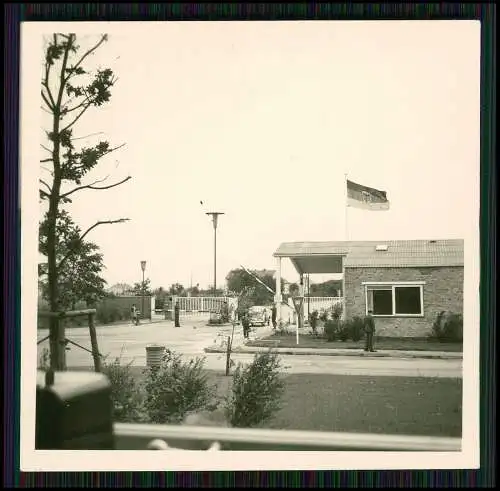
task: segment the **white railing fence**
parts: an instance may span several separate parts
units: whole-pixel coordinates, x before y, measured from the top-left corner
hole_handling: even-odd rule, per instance
[[[320,311],[324,309],[329,309],[333,308],[336,304],[343,304],[343,297],[310,297],[304,296],[304,309],[306,313],[309,308],[310,313],[315,310]]]
[[[230,307],[232,306],[235,310],[237,306],[237,299],[233,297],[185,297],[175,296],[173,298],[173,302],[178,302],[180,315],[194,315],[198,314],[201,315],[206,314],[212,311],[220,311],[221,307],[224,302],[227,302]],[[173,307],[169,306],[169,310]]]
[[[114,427],[115,437],[115,446],[117,450],[145,450],[150,449],[179,450],[210,450],[311,451],[419,451],[448,452],[461,450],[461,438],[376,434],[363,434],[359,433],[256,429],[173,425],[155,425],[116,423]]]
[[[320,312],[323,310],[328,310],[332,309],[335,305],[339,304],[344,307],[344,297],[309,297],[305,296],[303,300],[302,310],[304,318],[307,322],[308,318],[308,314],[309,314],[316,310],[316,311]],[[295,309],[293,305],[293,301],[291,297],[288,302],[291,310],[291,322],[296,323],[296,317]],[[344,315],[345,308],[341,309]]]

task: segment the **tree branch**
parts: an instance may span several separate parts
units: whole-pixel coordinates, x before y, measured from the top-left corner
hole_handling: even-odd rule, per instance
[[[80,112],[71,123],[70,123],[61,130],[61,134],[62,133],[66,131],[78,121],[88,109],[90,106],[91,105],[90,102],[87,102],[86,104]]]
[[[63,60],[61,68],[60,76],[59,77],[60,83],[57,100],[57,104],[55,104],[56,109],[60,112],[62,99],[64,91],[66,84],[66,79],[64,75],[67,65],[70,49],[71,49],[72,39],[70,38],[65,46]],[[56,40],[56,35],[54,35],[54,39]],[[59,117],[61,114],[56,115]]]
[[[74,111],[82,107],[87,103],[89,102],[88,96],[86,99],[74,107],[69,109],[64,108],[64,115],[66,115],[73,111]]]
[[[51,115],[53,114],[52,111],[47,110],[42,104],[40,107],[40,109],[46,113]]]
[[[42,184],[46,186],[50,193],[51,191],[52,193],[52,188],[48,185],[49,184],[42,179],[39,179],[39,182]]]
[[[55,102],[49,85],[50,71],[51,66],[47,61],[45,64],[45,76],[43,82],[42,80],[42,85],[46,88],[48,96],[49,99],[52,105],[52,108],[55,107]],[[56,41],[55,37],[53,41]]]
[[[40,160],[40,163],[44,163],[51,162],[54,160],[51,158],[46,158],[48,159],[44,159]]]
[[[110,185],[104,186],[96,186],[94,185],[104,181],[108,178],[107,177],[103,179],[95,181],[91,184],[77,187],[61,195],[60,198],[64,198],[80,190],[85,189],[100,190],[104,190],[116,187],[126,182],[132,178],[129,176],[124,179],[116,183]]]
[[[85,139],[94,136],[96,136],[104,134],[104,132],[97,132],[85,136],[79,137],[73,137],[72,139],[73,141],[78,140]]]
[[[88,235],[92,230],[101,225],[123,223],[130,220],[129,218],[122,218],[114,220],[99,221],[94,224],[90,227],[79,237],[77,242],[80,243],[82,242],[86,235]],[[72,247],[67,253],[61,260],[57,266],[58,271],[62,267],[68,258],[70,257],[74,250]]]
[[[54,108],[54,107],[51,103],[47,98],[42,89],[41,91],[41,95],[43,100],[47,106],[52,112]],[[43,86],[43,81],[42,84]]]
[[[102,35],[101,39],[99,41],[94,47],[90,49],[85,53],[84,53],[80,59],[73,67],[73,71],[75,71],[89,55],[96,51],[102,43],[103,44],[107,39],[107,35]]]

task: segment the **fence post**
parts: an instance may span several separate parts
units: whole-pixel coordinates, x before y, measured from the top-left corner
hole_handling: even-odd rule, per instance
[[[92,350],[92,354],[94,361],[95,372],[101,372],[101,360],[98,348],[96,330],[94,322],[94,313],[89,313],[88,315],[89,331],[91,343]]]
[[[64,324],[59,316],[55,315],[50,317],[50,365],[52,370],[57,371],[66,371],[66,345]]]
[[[231,346],[231,338],[232,337],[228,336],[227,340],[227,344],[226,363],[226,371],[225,375],[228,376],[229,376],[230,372],[230,366]]]

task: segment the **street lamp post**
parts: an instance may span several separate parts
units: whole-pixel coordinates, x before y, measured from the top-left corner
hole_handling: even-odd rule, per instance
[[[216,275],[217,269],[216,265],[217,249],[217,233],[218,216],[225,214],[222,212],[208,212],[205,214],[212,216],[212,219],[214,231],[214,296],[216,296]]]
[[[141,261],[142,279],[142,289],[141,287],[142,293],[142,303],[141,310],[143,318],[144,318],[144,312],[145,290],[144,285],[145,277],[146,261]]]

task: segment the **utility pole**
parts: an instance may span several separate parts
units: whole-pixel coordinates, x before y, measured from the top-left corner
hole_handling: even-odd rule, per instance
[[[217,274],[217,229],[218,219],[219,215],[223,215],[225,213],[221,212],[206,212],[206,215],[210,215],[212,218],[213,225],[214,231],[214,296],[216,296],[217,282],[216,276]]]

